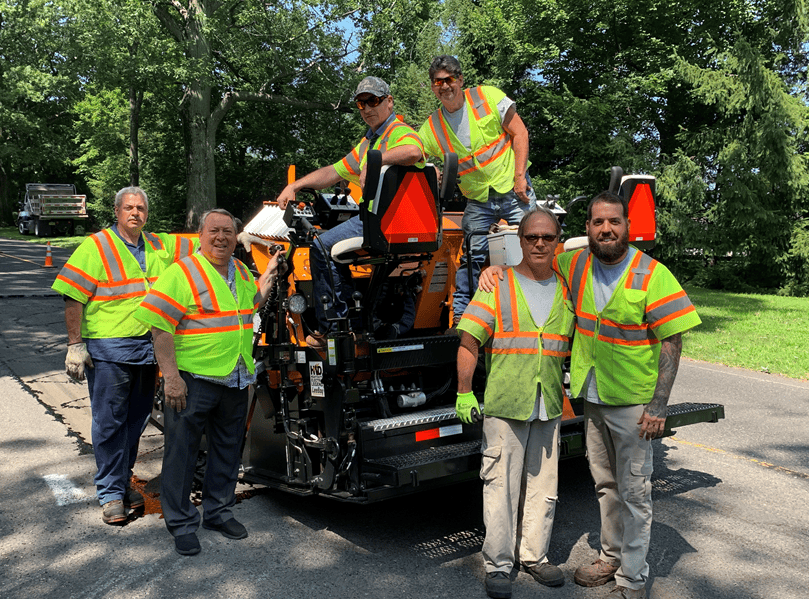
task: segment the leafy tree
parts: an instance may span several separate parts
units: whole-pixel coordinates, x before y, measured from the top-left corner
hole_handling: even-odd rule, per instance
[[[72,73],[74,57],[69,52],[70,17],[59,6],[46,0],[3,0],[0,6],[0,222],[13,223],[12,214],[26,182],[76,183],[70,164],[72,152],[70,106],[79,93],[77,79]]]
[[[256,0],[154,0],[152,7],[164,30],[173,38],[185,58],[178,72],[182,87],[181,114],[184,124],[188,182],[186,227],[192,227],[203,211],[216,204],[216,166],[217,132],[225,117],[237,102],[260,102],[291,106],[297,109],[296,118],[309,118],[311,111],[346,110],[346,89],[340,62],[349,52],[338,23],[354,10],[347,1],[321,6],[298,0],[286,3],[261,2]]]

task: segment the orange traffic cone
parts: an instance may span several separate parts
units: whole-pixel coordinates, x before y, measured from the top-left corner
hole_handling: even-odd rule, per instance
[[[46,253],[45,264],[42,266],[45,268],[52,267],[50,268],[54,267],[53,261],[52,258],[52,252],[50,244],[50,242],[47,242],[47,249]]]

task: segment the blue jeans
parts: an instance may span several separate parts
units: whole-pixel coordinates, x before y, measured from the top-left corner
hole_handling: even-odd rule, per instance
[[[334,245],[343,240],[363,236],[363,225],[357,215],[329,230],[320,233],[317,240],[313,241],[310,247],[310,258],[313,282],[313,294],[319,330],[322,334],[331,330],[321,300],[323,296],[327,296],[337,316],[344,317],[348,314],[348,304],[354,291],[349,270],[347,265],[339,265],[331,259],[331,251]],[[332,278],[334,282],[334,288],[332,288]],[[335,295],[332,299],[332,289]]]
[[[313,283],[313,292],[319,332],[324,333],[330,331],[331,327],[326,317],[321,298],[327,296],[336,316],[347,317],[349,303],[353,304],[352,295],[355,290],[352,283],[351,273],[347,265],[338,264],[331,260],[331,251],[334,245],[343,240],[355,237],[363,238],[363,224],[357,215],[331,229],[320,233],[318,237],[320,241],[314,240],[310,247],[310,259]],[[404,333],[412,327],[415,317],[415,302],[409,294],[404,300],[404,314],[398,324],[399,333]],[[332,277],[334,282],[334,287],[332,287]],[[334,292],[334,297],[332,298],[332,288]],[[352,324],[358,326],[358,321]]]
[[[202,493],[202,504],[205,521],[217,526],[233,518],[231,509],[235,503],[235,492],[248,405],[248,390],[228,387],[193,377],[188,373],[181,371],[181,375],[187,386],[187,407],[179,412],[169,407],[165,407],[165,444],[162,468],[161,505],[167,529],[174,536],[192,533],[198,529],[200,514],[189,498],[203,432],[207,439],[207,460]]]
[[[97,473],[94,480],[100,504],[123,499],[126,490],[129,486],[137,456],[140,436],[145,428],[151,413],[155,390],[155,364],[134,365],[94,360],[94,367],[86,370],[91,405],[92,421],[91,433],[97,467]]]
[[[453,315],[456,320],[463,314],[476,289],[481,268],[488,255],[488,241],[485,234],[472,237],[471,242],[472,268],[472,281],[470,287],[466,251],[466,235],[474,231],[488,230],[491,225],[504,219],[511,225],[517,225],[526,213],[536,207],[536,197],[533,188],[529,186],[528,193],[531,202],[526,204],[516,196],[513,190],[501,195],[490,188],[490,193],[486,203],[468,199],[462,221],[462,227],[464,234],[463,252],[455,280],[456,289],[453,299]]]

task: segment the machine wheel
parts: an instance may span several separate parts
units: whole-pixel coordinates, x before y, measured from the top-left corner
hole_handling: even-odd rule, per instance
[[[73,230],[73,234],[71,235],[78,236],[84,236],[86,232],[84,225],[79,224],[75,224]]]
[[[18,220],[18,228],[19,232],[21,235],[25,235],[29,233],[25,227],[24,223],[21,219],[19,222]]]
[[[35,220],[34,223],[34,235],[37,237],[41,237],[40,222],[39,220]]]

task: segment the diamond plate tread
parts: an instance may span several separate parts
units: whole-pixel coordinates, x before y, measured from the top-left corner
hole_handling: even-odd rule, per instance
[[[434,447],[399,455],[374,459],[366,459],[365,463],[375,464],[400,469],[407,467],[438,462],[460,457],[468,456],[480,453],[481,439],[444,446]]]
[[[719,408],[723,408],[723,406],[719,404],[707,403],[696,403],[687,402],[683,403],[673,404],[667,407],[667,415],[678,415],[703,410],[707,410]]]
[[[423,411],[363,422],[362,426],[368,428],[372,428],[375,432],[429,423],[434,423],[451,419],[456,418],[455,407],[445,407],[441,408],[431,409]]]

